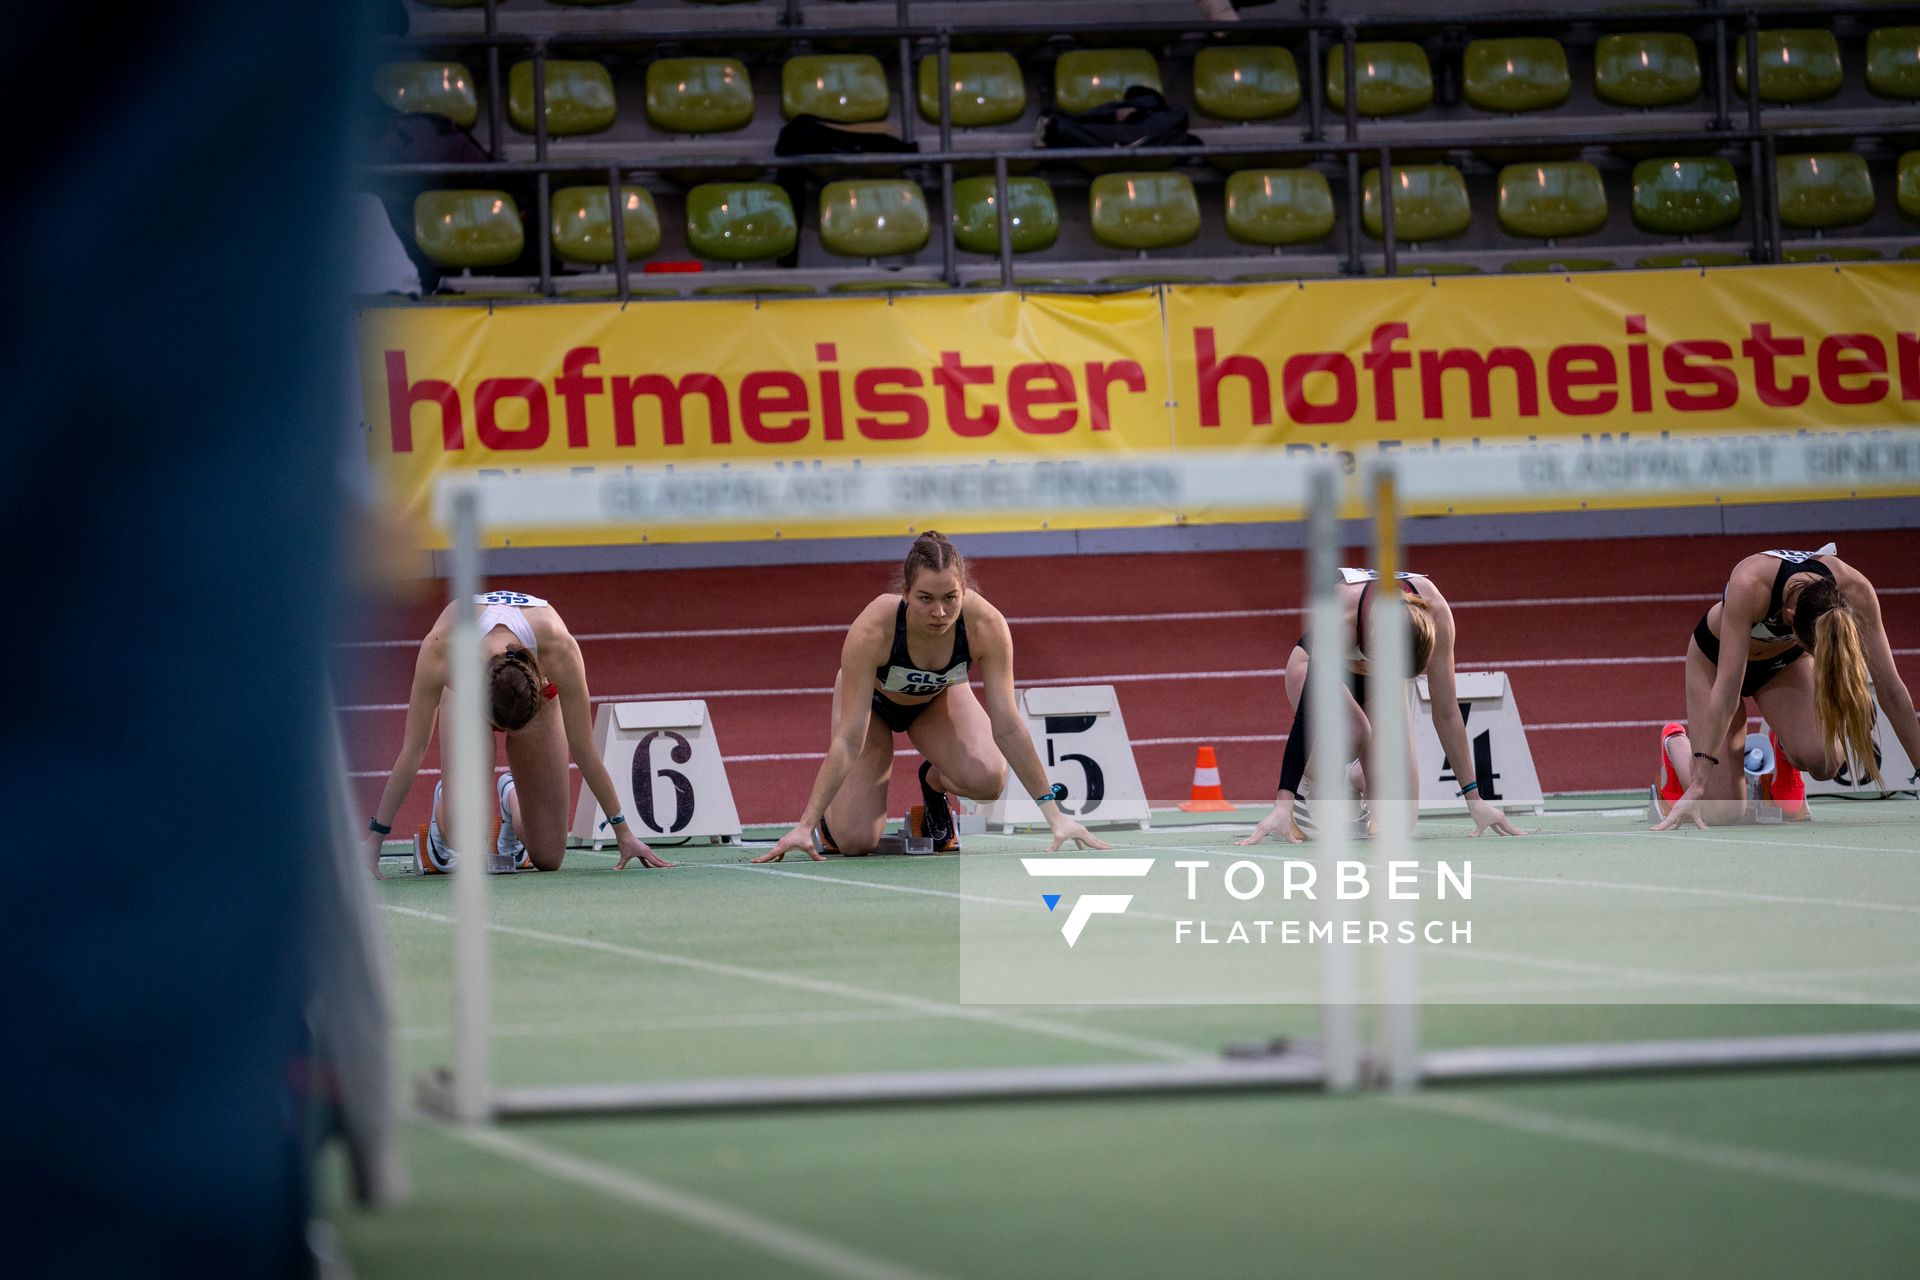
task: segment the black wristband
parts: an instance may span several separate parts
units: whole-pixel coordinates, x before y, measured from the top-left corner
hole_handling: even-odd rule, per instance
[[[1706,759],[1716,767],[1720,765],[1720,759],[1708,753],[1696,750],[1692,754],[1694,758]]]
[[[372,832],[384,836],[390,834],[392,830],[391,825],[384,825],[375,818],[369,818],[368,829]]]

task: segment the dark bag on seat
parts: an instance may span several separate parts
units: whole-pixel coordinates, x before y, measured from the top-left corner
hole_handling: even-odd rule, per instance
[[[1169,103],[1158,90],[1138,85],[1129,87],[1122,99],[1076,114],[1048,111],[1041,114],[1037,144],[1044,148],[1199,146],[1201,141],[1189,132],[1187,109]]]

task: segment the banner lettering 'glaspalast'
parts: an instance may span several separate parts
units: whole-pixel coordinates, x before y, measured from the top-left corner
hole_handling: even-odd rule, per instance
[[[991,295],[606,305],[381,308],[362,313],[359,338],[368,447],[374,470],[399,508],[420,517],[435,476],[448,468],[586,467],[737,460],[835,466],[860,458],[955,462],[1254,447],[1361,459],[1379,452],[1524,448],[1537,437],[1867,430],[1920,423],[1920,263],[1429,280],[1335,281],[1249,287],[1188,287],[1107,297]],[[671,538],[774,538],[773,525],[699,530],[495,531],[516,545]],[[1051,512],[1033,511],[946,522],[957,532],[1062,527]],[[1243,512],[1171,509],[1084,519],[1101,525],[1220,521]],[[905,532],[904,528],[851,519],[828,532],[849,536]],[[1488,504],[1433,502],[1416,511],[1489,510]],[[1583,505],[1636,505],[1629,495]],[[1532,509],[1573,503],[1544,497]]]

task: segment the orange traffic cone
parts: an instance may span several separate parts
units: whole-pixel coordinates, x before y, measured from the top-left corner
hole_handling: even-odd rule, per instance
[[[1182,810],[1190,812],[1229,811],[1235,807],[1224,799],[1214,748],[1209,745],[1198,747],[1190,800],[1177,806]]]

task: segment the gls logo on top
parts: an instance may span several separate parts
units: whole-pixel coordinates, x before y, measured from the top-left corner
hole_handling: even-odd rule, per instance
[[[1073,878],[1137,878],[1145,876],[1155,863],[1153,858],[1069,858],[1023,857],[1021,861],[1029,876],[1046,879]],[[1133,894],[1085,894],[1075,900],[1060,930],[1070,946],[1074,946],[1091,916],[1097,914],[1123,914],[1133,900]],[[1062,894],[1050,893],[1041,895],[1049,911],[1053,911],[1061,901]]]

